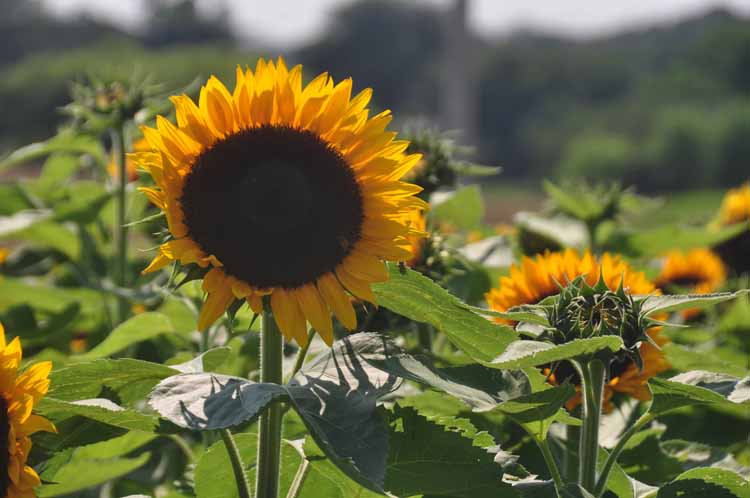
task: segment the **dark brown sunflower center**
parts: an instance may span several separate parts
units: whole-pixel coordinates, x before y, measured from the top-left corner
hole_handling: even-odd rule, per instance
[[[666,282],[666,285],[679,289],[690,289],[703,282],[703,279],[697,276],[683,276]]]
[[[189,235],[206,253],[217,255],[227,273],[257,287],[273,287],[294,288],[314,280],[337,266],[360,238],[363,219],[362,195],[353,171],[340,153],[314,133],[285,126],[265,126],[241,131],[218,142],[199,156],[185,180],[181,202]]]
[[[6,497],[10,482],[9,471],[9,463],[10,455],[9,450],[10,446],[9,435],[10,423],[8,413],[8,404],[4,397],[0,395],[0,497]]]

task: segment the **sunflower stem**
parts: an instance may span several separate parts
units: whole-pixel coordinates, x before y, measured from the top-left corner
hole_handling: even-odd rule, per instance
[[[246,473],[242,462],[240,453],[232,434],[229,429],[222,429],[220,433],[229,456],[235,478],[239,496],[241,498],[250,498],[252,497]]]
[[[654,419],[652,415],[647,413],[640,417],[619,439],[617,443],[608,456],[604,464],[593,493],[596,498],[600,497],[604,492],[609,475],[625,446],[630,439],[635,434]]]
[[[581,379],[581,386],[583,393],[583,410],[582,414],[583,424],[581,429],[579,449],[579,476],[578,483],[589,492],[593,492],[596,484],[597,474],[597,465],[599,446],[598,440],[605,378],[605,363],[598,359],[591,359],[580,363],[579,372]]]
[[[563,468],[566,482],[573,482],[577,481],[579,465],[576,443],[580,440],[581,427],[569,425],[566,428],[566,450],[564,456]],[[577,417],[580,417],[580,407],[576,407],[575,413],[572,414]]]
[[[260,417],[257,465],[256,498],[278,498],[280,463],[280,455],[282,416],[282,408],[279,402],[271,402]],[[260,381],[269,383],[282,384],[282,337],[267,302],[263,310],[261,329],[260,362]]]
[[[535,438],[535,440],[542,454],[551,476],[555,484],[556,489],[558,493],[563,489],[564,483],[557,464],[549,446],[548,440],[539,440]]]
[[[113,269],[113,278],[115,285],[119,288],[125,288],[127,281],[127,235],[128,229],[126,225],[126,199],[127,175],[123,124],[119,123],[111,131],[112,147],[116,173],[116,178],[114,182],[114,190],[115,198],[114,209],[115,215],[113,231],[113,243],[115,258]],[[128,308],[128,301],[123,297],[118,295],[114,317],[114,325],[118,325],[124,321],[127,316]]]

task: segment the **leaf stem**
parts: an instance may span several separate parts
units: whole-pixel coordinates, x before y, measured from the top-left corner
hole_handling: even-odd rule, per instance
[[[239,495],[240,498],[250,498],[252,497],[244,466],[242,462],[240,453],[232,434],[229,429],[223,429],[219,431],[229,456],[236,482]]]
[[[257,498],[278,498],[279,484],[282,408],[279,402],[271,402],[260,416],[257,467],[256,494]],[[282,384],[282,337],[269,306],[266,301],[262,315],[261,332],[260,359],[260,382]]]
[[[293,480],[287,495],[287,498],[298,498],[308,474],[310,469],[310,463],[304,456],[302,461]]]
[[[534,438],[543,456],[558,493],[563,489],[564,483],[555,459],[551,451],[547,440],[538,440]]]
[[[418,338],[418,342],[421,348],[426,351],[432,351],[432,334],[433,336],[432,326],[428,324],[420,322],[416,323]]]
[[[620,437],[617,443],[608,456],[602,468],[602,470],[593,492],[594,496],[598,498],[603,494],[609,475],[612,469],[630,438],[646,425],[652,421],[655,417],[649,413],[645,413]]]
[[[118,123],[111,131],[112,147],[116,173],[116,178],[114,183],[115,191],[115,198],[114,209],[115,215],[113,231],[113,243],[115,259],[113,267],[113,279],[116,286],[125,289],[127,281],[127,235],[128,229],[126,225],[126,201],[127,173],[125,153],[124,130],[123,123]],[[127,300],[121,296],[118,296],[114,318],[114,325],[118,325],[124,321],[127,316],[128,306]]]
[[[597,472],[597,465],[599,445],[598,440],[605,376],[605,367],[604,362],[598,359],[592,359],[580,363],[579,367],[583,394],[583,423],[580,436],[579,451],[579,484],[588,491],[592,492],[596,484]]]
[[[290,376],[293,377],[299,372],[303,365],[310,347],[312,341],[316,333],[315,329],[311,329],[308,334],[308,338],[307,342],[300,350],[297,356],[294,367]]]

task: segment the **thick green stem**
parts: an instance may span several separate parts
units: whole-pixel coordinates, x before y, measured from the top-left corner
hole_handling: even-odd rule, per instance
[[[610,453],[605,462],[593,493],[596,498],[600,497],[604,492],[609,475],[613,467],[630,438],[655,418],[647,413],[637,420],[635,424],[628,429],[620,438],[615,446]]]
[[[249,486],[246,473],[242,462],[240,453],[232,434],[229,429],[222,429],[220,433],[228,453],[232,467],[239,495],[240,498],[251,498],[250,486]]]
[[[114,209],[115,215],[113,231],[113,243],[115,259],[113,269],[113,279],[116,286],[124,289],[127,285],[127,239],[126,212],[126,198],[127,176],[123,128],[121,124],[111,130],[112,147],[116,172],[116,178],[114,184]],[[115,326],[121,323],[126,319],[128,312],[128,301],[120,295],[117,299],[116,311],[114,316]]]
[[[543,456],[558,493],[561,491],[564,486],[563,480],[554,457],[551,451],[547,440],[541,440],[543,441],[536,440],[538,446]]]
[[[566,451],[564,452],[563,471],[565,476],[566,482],[576,482],[578,477],[579,462],[578,459],[577,444],[580,440],[581,429],[579,426],[567,425],[566,428]],[[581,416],[580,407],[576,407],[575,411],[572,414],[577,417]]]
[[[257,465],[256,498],[278,498],[282,417],[282,406],[277,402],[271,402],[260,417]],[[261,359],[260,378],[261,382],[282,384],[282,337],[272,314],[266,305],[262,316],[261,331],[261,344],[260,353]]]
[[[592,492],[596,484],[597,472],[597,463],[599,447],[598,440],[602,403],[603,391],[605,379],[605,365],[601,360],[593,359],[580,364],[580,368],[583,396],[583,424],[581,430],[579,449],[579,484],[588,491]]]

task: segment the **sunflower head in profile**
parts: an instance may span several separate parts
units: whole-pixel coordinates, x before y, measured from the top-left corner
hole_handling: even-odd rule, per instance
[[[39,362],[19,374],[19,367],[22,357],[22,350],[19,338],[15,338],[7,344],[3,327],[0,323],[0,498],[30,498],[35,496],[33,489],[41,483],[38,475],[32,468],[26,465],[28,456],[32,445],[30,435],[39,431],[55,432],[54,425],[45,418],[32,413],[33,408],[46,393],[49,386],[48,375],[52,366],[50,362]]]
[[[524,257],[519,265],[512,265],[508,276],[501,277],[499,287],[491,290],[485,297],[491,309],[502,312],[523,304],[536,304],[546,298],[560,293],[560,285],[565,285],[582,276],[588,285],[593,286],[602,280],[611,291],[615,291],[622,285],[623,290],[629,295],[645,295],[659,292],[654,284],[648,280],[644,273],[634,269],[618,255],[607,253],[597,257],[586,251],[583,255],[572,249],[561,252],[547,252],[534,258]],[[641,369],[628,355],[616,358],[610,366],[609,381],[604,394],[608,402],[615,392],[626,394],[640,400],[647,400],[651,396],[647,386],[648,379],[668,369],[669,365],[659,349],[645,340],[638,348],[643,364]],[[574,368],[566,361],[557,365],[545,368],[544,372],[553,384],[568,380],[578,383]],[[665,343],[666,339],[659,336],[659,327],[654,327],[647,331],[651,341],[658,345]],[[567,406],[571,409],[580,404],[580,395],[578,394],[569,401]],[[506,319],[500,322],[509,323]]]
[[[737,188],[729,190],[723,199],[719,214],[719,223],[723,225],[729,225],[737,223],[750,221],[750,182]]]
[[[238,68],[235,88],[231,92],[214,76],[202,87],[197,105],[188,96],[173,96],[177,125],[159,116],[155,127],[142,129],[151,150],[134,154],[135,161],[152,175],[157,187],[142,189],[154,204],[165,212],[172,239],[160,246],[159,253],[145,271],[155,271],[174,261],[207,269],[202,285],[207,297],[200,314],[198,328],[203,331],[235,301],[245,299],[255,312],[261,312],[265,295],[282,334],[305,344],[308,321],[328,344],[332,342],[331,312],[349,330],[357,326],[350,296],[373,302],[371,283],[387,280],[388,274],[383,261],[408,261],[412,255],[409,236],[420,233],[408,220],[411,212],[428,206],[415,196],[422,188],[399,180],[420,160],[420,154],[404,154],[409,142],[396,140],[396,133],[385,130],[391,119],[389,110],[371,117],[367,107],[372,93],[369,88],[352,97],[351,78],[335,84],[325,72],[303,87],[301,65],[289,70],[281,58],[275,63],[259,59],[255,70]]]

